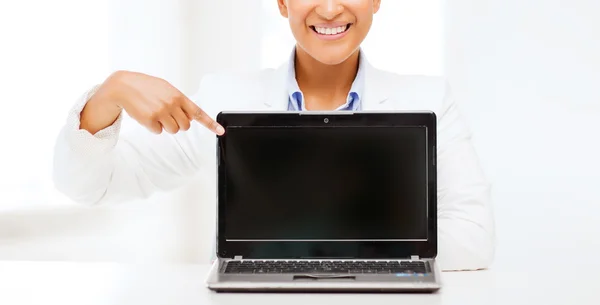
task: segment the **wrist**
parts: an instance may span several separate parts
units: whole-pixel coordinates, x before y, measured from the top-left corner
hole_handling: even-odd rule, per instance
[[[80,117],[80,129],[88,130],[92,134],[93,134],[112,125],[117,120],[120,115],[122,110],[110,89],[102,85],[88,100],[81,112]]]
[[[102,108],[108,111],[119,111],[123,108],[118,101],[118,96],[113,84],[104,82],[98,89],[88,100],[88,104],[94,105],[94,108]]]

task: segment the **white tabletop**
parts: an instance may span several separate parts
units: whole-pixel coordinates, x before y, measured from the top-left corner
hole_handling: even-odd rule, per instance
[[[568,264],[560,265],[556,268],[532,265],[531,269],[511,270],[496,268],[487,271],[443,273],[444,288],[435,294],[311,294],[217,293],[207,290],[204,282],[209,266],[203,265],[122,265],[107,263],[13,262],[0,262],[0,304],[55,304],[68,305],[109,304],[113,305],[196,304],[232,305],[247,304],[281,305],[310,304],[333,304],[338,301],[345,305],[352,304],[427,304],[461,305],[516,304],[600,304],[600,290],[595,286],[600,285],[596,272],[587,273]]]

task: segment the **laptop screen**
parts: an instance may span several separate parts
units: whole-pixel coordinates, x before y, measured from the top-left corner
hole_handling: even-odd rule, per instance
[[[224,238],[229,241],[325,241],[348,240],[426,240],[428,231],[427,218],[427,173],[427,131],[425,127],[242,127],[231,126],[227,129],[224,146],[221,153],[227,162],[226,177]]]

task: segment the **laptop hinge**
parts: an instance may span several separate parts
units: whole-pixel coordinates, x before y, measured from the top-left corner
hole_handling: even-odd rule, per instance
[[[419,256],[417,255],[412,255],[411,258],[411,260],[419,260]]]
[[[234,256],[234,260],[242,260],[242,256]]]

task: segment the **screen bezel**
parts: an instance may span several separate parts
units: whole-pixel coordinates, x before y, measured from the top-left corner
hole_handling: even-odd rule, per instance
[[[222,136],[217,136],[217,248],[217,257],[224,258],[241,257],[251,259],[324,259],[328,258],[361,259],[409,258],[416,255],[422,258],[435,258],[437,254],[437,167],[436,161],[437,133],[436,114],[430,111],[414,112],[306,112],[289,111],[285,112],[220,112],[217,116],[217,122],[226,129],[230,127],[256,127],[267,126],[273,128],[279,126],[309,127],[380,126],[394,126],[398,127],[421,126],[426,128],[428,156],[427,160],[428,178],[427,186],[428,200],[428,239],[424,241],[295,241],[291,242],[281,241],[227,241],[222,233],[225,232],[225,220],[226,169],[227,163],[221,154],[227,132]],[[272,250],[258,254],[255,250],[269,245]],[[303,248],[302,253],[311,253],[300,257],[293,249]]]

